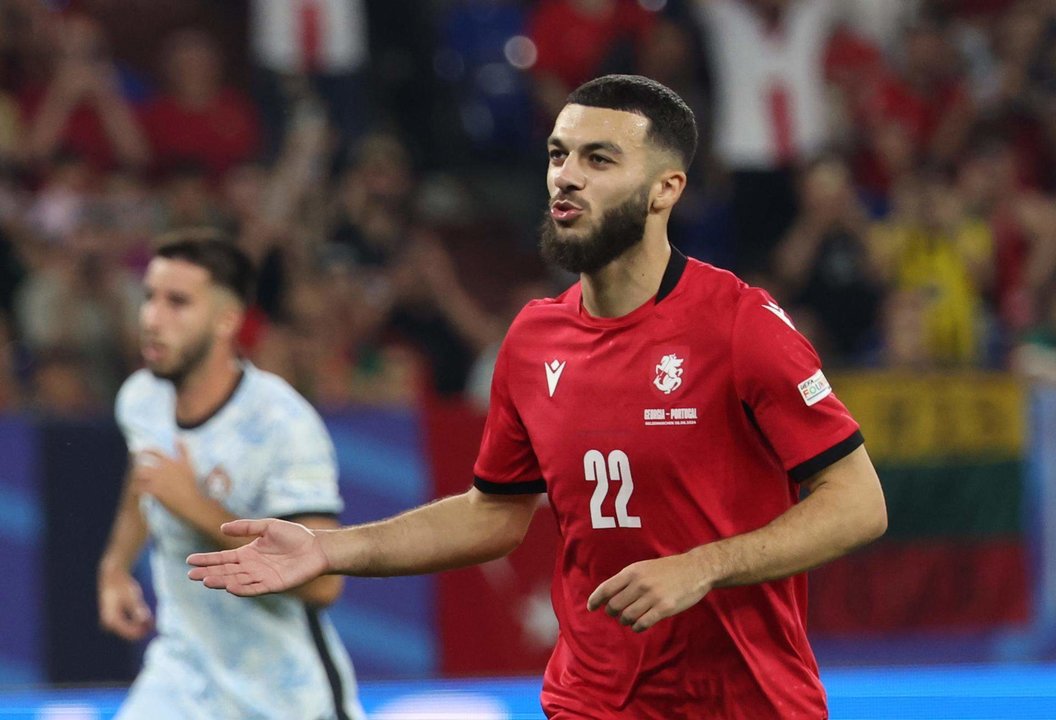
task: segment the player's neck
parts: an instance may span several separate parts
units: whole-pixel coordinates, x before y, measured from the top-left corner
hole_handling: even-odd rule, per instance
[[[595,274],[581,274],[582,296],[584,309],[593,317],[612,318],[624,316],[641,306],[657,293],[670,257],[671,251],[665,231],[652,238],[648,232],[642,241]]]
[[[206,358],[199,367],[182,379],[176,386],[176,405],[175,409],[176,421],[180,426],[189,427],[199,425],[213,415],[226,403],[239,383],[243,370],[238,358],[229,354],[213,354]]]

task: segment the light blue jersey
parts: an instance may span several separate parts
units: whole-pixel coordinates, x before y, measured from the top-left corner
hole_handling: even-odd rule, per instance
[[[154,542],[149,555],[157,599],[157,637],[148,644],[143,668],[118,716],[119,720],[186,720],[193,717],[214,720],[327,720],[363,717],[350,660],[326,615],[288,594],[241,599],[188,580],[187,554],[213,549],[211,541],[146,495],[140,504]],[[245,363],[241,382],[222,408],[200,425],[183,429],[175,422],[175,393],[173,385],[141,369],[126,380],[116,401],[116,415],[131,455],[153,448],[174,456],[177,438],[185,442],[201,487],[236,516],[255,518],[338,513],[341,509],[334,448],[322,420],[309,403],[280,378]]]

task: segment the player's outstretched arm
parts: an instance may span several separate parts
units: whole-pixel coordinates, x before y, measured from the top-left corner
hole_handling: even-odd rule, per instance
[[[879,537],[887,527],[886,505],[878,478],[863,445],[805,482],[810,495],[761,529],[700,546],[682,554],[634,563],[599,585],[588,599],[588,611],[604,607],[609,615],[638,631],[646,630],[660,620],[683,611],[695,604],[714,588],[762,583],[803,572],[835,559]]]
[[[360,576],[386,576],[420,574],[476,564],[506,555],[522,541],[538,503],[538,495],[487,495],[474,488],[463,494],[445,498],[380,522],[334,530],[310,530],[299,524],[276,520],[244,520],[223,524],[222,531],[232,536],[256,536],[252,543],[236,549],[188,556],[189,577],[211,587],[246,596],[283,591],[302,584],[326,572]]]

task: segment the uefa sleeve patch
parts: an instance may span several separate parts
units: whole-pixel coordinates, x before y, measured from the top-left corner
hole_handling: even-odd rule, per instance
[[[831,394],[832,388],[820,368],[818,371],[798,385],[799,391],[804,401],[807,406],[812,406]]]

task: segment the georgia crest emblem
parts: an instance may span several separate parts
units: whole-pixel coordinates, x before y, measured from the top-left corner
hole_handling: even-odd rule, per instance
[[[669,394],[678,388],[682,383],[682,376],[684,371],[682,367],[684,360],[673,353],[663,356],[655,368],[656,374],[653,381],[654,386],[665,394]]]

